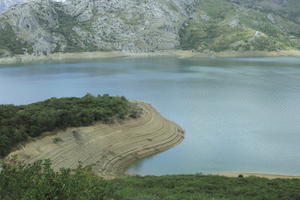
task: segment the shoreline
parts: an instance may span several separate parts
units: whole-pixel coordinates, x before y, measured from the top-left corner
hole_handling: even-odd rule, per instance
[[[226,172],[222,173],[212,174],[213,175],[229,177],[239,177],[241,174],[244,177],[250,177],[252,176],[261,178],[274,179],[279,179],[277,178],[284,179],[300,179],[300,176],[295,175],[287,175],[267,173],[249,172]]]
[[[105,52],[101,51],[91,52],[64,53],[56,53],[45,56],[23,55],[16,56],[0,58],[0,65],[7,64],[18,64],[35,62],[44,61],[52,61],[75,60],[79,60],[84,59],[88,60],[95,59],[114,58],[127,57],[144,57],[167,56],[174,56],[178,58],[226,58],[235,57],[239,58],[248,57],[268,57],[291,56],[300,56],[300,50],[294,50],[274,51],[270,52],[266,51],[250,51],[238,52],[234,51],[214,52],[209,52],[205,53],[197,52],[189,50],[166,50],[162,51],[143,53],[132,53],[117,51]]]
[[[27,163],[32,163],[38,160],[49,159],[52,161],[52,167],[55,171],[61,168],[67,168],[76,169],[80,164],[83,166],[91,166],[94,173],[106,179],[110,179],[127,175],[127,170],[129,166],[139,160],[164,151],[180,143],[184,138],[184,130],[176,124],[162,117],[151,105],[141,102],[136,102],[143,110],[142,116],[136,119],[131,119],[120,123],[112,124],[96,124],[91,126],[75,128],[70,128],[58,132],[54,134],[49,134],[34,141],[28,143],[20,149],[9,154],[8,157],[17,155],[18,159]],[[59,138],[59,142],[54,142],[55,138]]]

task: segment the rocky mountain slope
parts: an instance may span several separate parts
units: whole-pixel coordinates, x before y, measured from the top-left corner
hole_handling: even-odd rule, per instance
[[[191,49],[202,52],[234,50],[238,51],[263,50],[300,49],[300,7],[295,0],[196,0],[66,0],[62,2],[51,0],[34,0],[27,3],[12,7],[0,16],[0,56],[8,56],[16,54],[47,54],[57,52],[104,51],[116,50],[130,52],[147,52],[160,50],[181,49]]]

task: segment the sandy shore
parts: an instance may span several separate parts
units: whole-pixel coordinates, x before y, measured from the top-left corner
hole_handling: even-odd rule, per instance
[[[253,176],[262,178],[275,179],[279,178],[284,179],[300,179],[300,176],[283,175],[273,174],[257,173],[250,173],[240,172],[242,173],[234,172],[230,172],[228,173],[224,173],[216,174],[216,175],[228,177],[238,177],[239,175],[243,175],[243,177],[248,177]]]
[[[129,53],[116,51],[106,52],[90,52],[68,53],[56,53],[46,56],[21,55],[12,57],[0,58],[0,64],[28,63],[32,62],[47,61],[75,60],[90,59],[112,58],[123,57],[140,57],[163,56],[174,56],[180,58],[205,58],[228,57],[262,57],[285,56],[300,56],[300,50],[290,50],[269,52],[267,51],[251,51],[239,52],[233,51],[217,52],[199,53],[201,52],[178,50],[169,50],[167,51],[161,51],[146,53]]]
[[[169,149],[182,141],[184,137],[183,130],[176,124],[162,117],[153,107],[146,103],[138,102],[138,104],[144,111],[142,116],[137,119],[128,120],[122,123],[110,125],[104,124],[97,124],[92,126],[76,128],[70,128],[64,131],[61,131],[54,134],[48,133],[49,135],[27,144],[21,149],[11,153],[9,156],[14,155],[18,155],[18,159],[23,160],[28,163],[43,159],[50,159],[55,170],[62,168],[76,168],[80,162],[84,166],[92,166],[95,173],[105,178],[112,178],[125,175],[129,166],[138,160],[163,151]],[[61,138],[55,142],[54,138]]]

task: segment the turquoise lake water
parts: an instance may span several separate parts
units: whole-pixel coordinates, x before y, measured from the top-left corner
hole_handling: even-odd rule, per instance
[[[180,59],[172,57],[150,57],[148,58],[120,58],[108,59],[37,63],[17,65],[0,65],[0,104],[26,104],[52,97],[82,96],[87,93],[100,94],[123,95],[130,99],[145,101],[152,104],[163,116],[177,123],[185,129],[186,135],[185,140],[179,145],[167,151],[138,162],[129,169],[130,173],[159,175],[164,174],[210,173],[225,172],[255,172],[289,174],[300,175],[300,57],[256,58]]]

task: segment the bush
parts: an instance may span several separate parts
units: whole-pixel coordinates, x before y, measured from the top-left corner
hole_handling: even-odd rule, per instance
[[[53,143],[57,144],[62,142],[64,141],[60,138],[58,137],[54,137],[56,138],[53,138]]]
[[[79,168],[75,170],[65,169],[55,172],[51,167],[50,161],[39,161],[35,163],[27,165],[14,160],[10,160],[2,164],[3,168],[2,172],[0,172],[0,200],[18,200],[22,199],[27,200],[90,200],[103,200],[106,183],[100,178],[92,175],[89,168]]]

